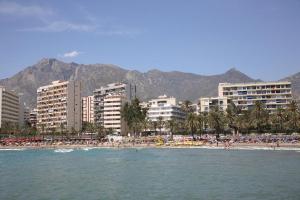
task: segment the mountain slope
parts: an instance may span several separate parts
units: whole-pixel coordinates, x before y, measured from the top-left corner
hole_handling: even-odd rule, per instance
[[[106,84],[114,82],[131,82],[137,85],[137,94],[143,100],[155,97],[162,94],[165,94],[176,97],[181,100],[188,99],[194,101],[201,96],[216,96],[218,84],[220,82],[247,82],[256,81],[235,69],[231,69],[223,74],[208,76],[199,75],[190,73],[185,73],[176,71],[170,72],[164,72],[157,70],[151,70],[145,73],[134,70],[133,71],[124,69],[114,65],[100,64],[85,65],[74,63],[65,63],[56,59],[46,58],[33,65],[28,67],[10,78],[0,80],[0,85],[3,85],[20,93],[23,93],[23,99],[30,107],[34,107],[36,104],[36,89],[41,86],[46,85],[55,80],[81,80],[83,83],[83,95],[91,95],[94,89],[98,88]]]
[[[298,73],[297,73],[288,77],[287,77],[281,80],[287,81],[290,81],[292,84],[292,88],[294,97],[299,98],[300,96],[300,72]]]

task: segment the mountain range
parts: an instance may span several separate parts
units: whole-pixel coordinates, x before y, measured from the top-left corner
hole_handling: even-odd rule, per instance
[[[36,107],[36,91],[38,87],[49,84],[55,80],[81,80],[83,84],[83,96],[91,95],[95,89],[113,82],[124,82],[136,84],[137,90],[137,96],[143,100],[147,100],[163,94],[176,97],[180,100],[188,99],[195,102],[201,96],[217,96],[217,90],[219,82],[232,82],[230,83],[260,81],[252,78],[234,68],[233,68],[222,74],[205,76],[191,73],[186,73],[177,71],[165,72],[155,69],[144,73],[134,70],[130,70],[124,69],[115,65],[107,64],[93,64],[85,65],[72,62],[69,64],[53,58],[44,58],[35,64],[26,68],[9,78],[0,80],[0,84],[10,89],[22,94],[22,100],[31,108]],[[296,97],[300,97],[300,72],[296,74],[282,79],[291,81],[293,85],[293,91]]]

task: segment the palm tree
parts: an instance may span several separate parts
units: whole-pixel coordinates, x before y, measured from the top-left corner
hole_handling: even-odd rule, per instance
[[[226,110],[226,116],[228,123],[229,128],[233,129],[234,130],[234,134],[235,136],[238,132],[238,127],[237,123],[239,115],[241,111],[235,104],[231,102],[228,106]]]
[[[159,116],[157,121],[158,123],[157,124],[160,131],[160,136],[162,133],[162,129],[164,125],[163,117],[161,116]]]
[[[225,127],[226,119],[223,112],[219,110],[219,108],[220,107],[216,106],[209,112],[208,119],[209,124],[211,128],[215,129],[217,136],[217,138],[219,138],[219,134],[224,132]]]
[[[154,130],[155,132],[155,136],[157,133],[157,129],[158,125],[157,121],[152,121],[151,123],[152,127]]]
[[[175,119],[170,119],[172,120],[168,120],[166,123],[166,128],[168,128],[170,132],[171,138],[172,141],[173,139],[173,135],[175,131],[178,127],[178,124]]]
[[[197,128],[199,125],[199,123],[198,118],[196,113],[189,113],[187,116],[186,120],[185,125],[188,131],[190,131],[191,135],[192,133],[193,140],[195,140],[194,134],[196,133],[197,129]]]
[[[182,102],[181,109],[187,114],[193,112],[192,103],[191,101],[187,100],[186,100]]]
[[[287,124],[293,131],[297,131],[299,127],[298,124],[300,119],[299,118],[300,115],[298,106],[296,101],[291,101],[287,108]]]
[[[146,117],[147,118],[143,118],[145,119],[141,121],[141,125],[143,130],[146,131],[147,131],[148,127],[149,129],[150,123],[150,122],[148,118]]]
[[[274,128],[275,131],[278,132],[283,132],[284,130],[284,123],[286,119],[286,117],[284,109],[280,108],[277,108],[276,112],[272,114],[271,118],[272,124]]]
[[[251,111],[249,110],[242,110],[238,117],[237,118],[236,124],[238,129],[238,131],[246,132],[248,134],[250,133],[251,125],[252,127]]]
[[[200,135],[200,137],[203,132],[204,124],[204,118],[203,113],[199,113],[197,116],[198,123],[197,126],[198,124],[197,128]]]
[[[126,122],[129,128],[129,129],[133,131],[135,136],[136,136],[136,132],[140,129],[141,125],[141,123],[146,117],[147,110],[141,108],[139,99],[136,98],[132,100],[131,103],[126,102],[122,108],[121,113],[122,118],[126,121]]]
[[[95,124],[95,129],[98,134],[99,139],[100,138],[104,138],[106,135],[105,134],[105,130],[103,126],[99,123]]]
[[[266,111],[265,106],[261,101],[255,101],[254,108],[252,109],[251,116],[254,128],[256,128],[256,129],[258,133],[262,133],[263,131],[266,127],[268,123],[268,121],[269,113]]]

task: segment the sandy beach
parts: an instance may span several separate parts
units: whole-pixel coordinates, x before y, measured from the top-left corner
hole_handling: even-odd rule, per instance
[[[260,150],[258,149],[265,150],[300,150],[300,143],[290,144],[292,143],[280,143],[278,147],[276,144],[268,143],[235,143],[228,145],[230,146],[226,146],[222,143],[216,144],[201,144],[197,143],[193,144],[154,144],[155,143],[147,144],[128,144],[106,143],[103,144],[99,144],[95,145],[91,144],[84,144],[80,145],[78,144],[74,145],[70,144],[39,144],[17,145],[12,145],[0,146],[0,150],[29,149],[83,149],[88,148],[86,149],[99,148],[112,148],[116,149],[129,148],[170,148],[168,149],[177,148],[192,148],[215,149],[246,149],[253,150],[255,149]]]

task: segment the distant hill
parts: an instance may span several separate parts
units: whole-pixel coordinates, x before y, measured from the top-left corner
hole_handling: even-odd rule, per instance
[[[3,85],[19,93],[23,93],[23,98],[29,107],[33,108],[36,104],[36,91],[38,87],[48,84],[55,80],[81,80],[83,84],[83,96],[92,94],[93,90],[112,82],[130,82],[137,85],[137,94],[143,101],[164,94],[175,97],[181,100],[189,99],[190,100],[195,101],[201,96],[216,96],[218,84],[221,82],[247,82],[258,81],[253,79],[233,68],[223,74],[207,76],[175,71],[169,72],[163,72],[155,69],[144,73],[134,70],[127,70],[114,65],[106,64],[94,64],[86,65],[74,63],[67,63],[51,58],[44,58],[37,63],[26,68],[10,78],[0,80],[0,85]],[[297,75],[286,78],[286,80],[292,80],[293,83],[297,83],[296,92],[300,91],[299,84],[299,74]]]
[[[299,99],[300,97],[300,72],[299,72],[295,74],[290,76],[283,79],[281,80],[290,81],[292,83],[292,87],[294,96],[295,97]]]

